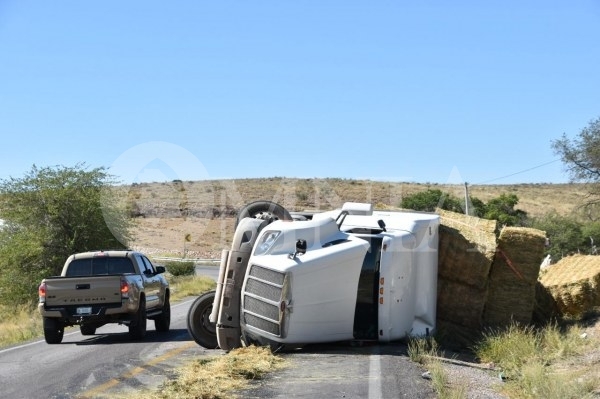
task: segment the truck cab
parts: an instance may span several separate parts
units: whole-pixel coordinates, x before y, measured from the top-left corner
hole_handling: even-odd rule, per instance
[[[274,347],[296,347],[304,344],[357,340],[387,342],[400,339],[409,335],[424,336],[434,332],[436,318],[437,262],[439,215],[426,213],[391,211],[374,211],[371,204],[347,203],[340,209],[325,212],[283,215],[275,221],[246,217],[238,221],[231,249],[223,254],[220,274],[209,321],[214,323],[218,346],[226,350],[252,343]]]

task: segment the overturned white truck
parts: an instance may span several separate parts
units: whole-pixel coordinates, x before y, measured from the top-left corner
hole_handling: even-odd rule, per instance
[[[274,349],[298,347],[308,344],[356,340],[388,342],[411,336],[424,336],[433,333],[436,325],[437,278],[439,216],[435,214],[398,211],[374,211],[370,203],[345,203],[341,209],[316,213],[304,212],[290,213],[278,204],[267,201],[257,201],[248,205],[239,213],[231,249],[223,251],[216,291],[211,291],[197,298],[191,307],[187,319],[188,332],[202,347],[229,350],[249,344],[267,345]]]

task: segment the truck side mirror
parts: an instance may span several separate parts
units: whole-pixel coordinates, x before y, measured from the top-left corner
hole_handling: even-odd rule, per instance
[[[155,266],[156,274],[161,274],[166,272],[166,268],[163,266]]]
[[[306,253],[307,248],[307,244],[306,240],[302,239],[298,239],[296,242],[296,249],[294,253],[289,255],[290,259],[294,259],[299,255]]]

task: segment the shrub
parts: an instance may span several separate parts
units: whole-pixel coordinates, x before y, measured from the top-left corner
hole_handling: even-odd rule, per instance
[[[165,266],[168,272],[174,276],[189,276],[195,274],[195,266],[194,262],[190,261],[177,262],[175,261],[166,262]]]

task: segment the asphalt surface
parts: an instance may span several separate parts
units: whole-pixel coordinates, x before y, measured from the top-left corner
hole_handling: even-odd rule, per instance
[[[167,333],[159,333],[154,330],[153,322],[149,321],[147,335],[143,341],[130,341],[125,326],[107,325],[99,328],[95,336],[82,336],[77,328],[68,329],[61,344],[48,346],[43,339],[0,349],[0,398],[88,398],[105,397],[157,386],[174,375],[174,369],[189,360],[225,352],[205,349],[194,343],[187,331],[186,316],[194,297],[172,304],[171,330]],[[346,342],[332,345],[311,345],[303,349],[279,354],[289,362],[288,368],[270,374],[263,380],[253,382],[251,388],[239,393],[241,398],[414,398],[435,398],[430,382],[421,377],[422,370],[408,359],[405,345],[398,343],[382,345]],[[216,279],[218,268],[210,267],[198,271]]]
[[[171,370],[186,359],[215,353],[199,347],[190,337],[185,326],[185,318],[192,299],[172,305],[172,329],[167,333],[159,333],[154,330],[153,322],[149,322],[147,335],[143,341],[133,341],[129,339],[126,326],[108,325],[99,328],[95,336],[82,336],[76,328],[66,330],[63,342],[57,345],[49,345],[42,339],[0,350],[0,398],[81,398],[101,396],[113,392],[125,391],[130,388],[151,387],[159,384],[171,374]]]
[[[429,381],[422,378],[423,370],[407,358],[405,345],[398,343],[382,345],[367,343],[360,346],[356,343],[341,343],[332,345],[313,345],[292,353],[281,354],[290,362],[290,367],[269,375],[250,389],[243,391],[241,397],[248,398],[364,398],[370,399],[415,398],[435,398],[436,396]]]

